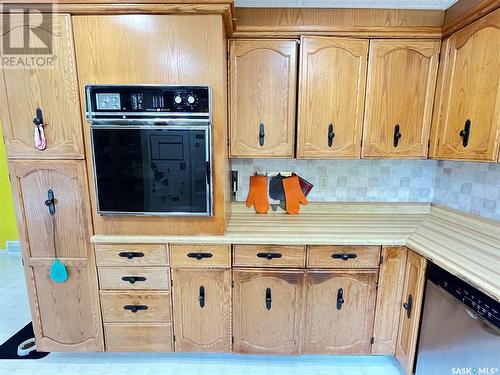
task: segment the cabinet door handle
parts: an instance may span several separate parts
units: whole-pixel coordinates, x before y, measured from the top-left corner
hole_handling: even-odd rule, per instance
[[[194,259],[200,260],[213,257],[213,255],[212,253],[196,252],[192,252],[187,254],[187,256],[190,258],[196,258]]]
[[[459,134],[462,138],[462,142],[464,147],[467,147],[468,145],[470,133],[471,121],[470,119],[467,119],[464,126],[464,130],[463,128],[459,133]]]
[[[146,309],[147,311],[148,307],[147,305],[125,305],[123,306],[124,310],[132,311],[130,312],[135,313],[136,313],[141,310],[145,311]]]
[[[272,305],[272,299],[271,292],[271,288],[266,288],[266,295],[265,299],[266,309],[269,310],[271,309]]]
[[[202,284],[199,289],[199,295],[198,299],[200,307],[200,308],[204,308],[205,304],[205,288]]]
[[[47,199],[44,203],[48,208],[50,215],[54,215],[55,213],[55,197],[52,189],[49,189],[47,192]]]
[[[342,306],[343,303],[345,302],[343,298],[343,289],[341,288],[338,289],[337,298],[337,304],[336,306],[337,310],[341,310]]]
[[[262,123],[260,123],[259,126],[259,144],[261,147],[264,146],[264,142],[265,134],[264,124]]]
[[[334,138],[335,137],[334,128],[332,123],[330,123],[328,127],[328,146],[331,147],[332,147]]]
[[[403,303],[403,307],[406,311],[407,318],[410,319],[411,315],[411,313],[413,305],[413,299],[411,293],[408,297],[408,298],[407,302]]]
[[[275,258],[281,258],[282,256],[282,254],[281,253],[271,252],[259,252],[258,254],[257,252],[257,257],[260,258],[265,258],[269,260],[271,260]]]
[[[121,278],[123,281],[127,281],[131,284],[135,284],[135,282],[140,281],[146,281],[146,277],[138,276],[124,276]]]
[[[393,143],[394,147],[398,147],[399,141],[399,140],[402,136],[402,134],[400,132],[400,125],[398,124],[396,124],[394,128],[394,141]]]
[[[138,257],[143,257],[144,255],[144,253],[140,252],[120,252],[119,255],[120,257],[124,257],[128,259],[132,259]]]
[[[331,258],[336,259],[341,259],[345,261],[350,260],[348,259],[353,259],[357,258],[357,254],[353,253],[335,253],[331,255]]]

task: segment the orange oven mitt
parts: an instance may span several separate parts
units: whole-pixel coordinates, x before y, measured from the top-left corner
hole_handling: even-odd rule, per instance
[[[250,176],[250,180],[249,193],[246,202],[246,206],[249,207],[253,204],[257,213],[263,214],[267,212],[269,208],[269,204],[267,190],[267,176]]]
[[[307,204],[307,200],[300,186],[299,179],[297,175],[292,176],[287,178],[283,178],[282,181],[285,195],[286,211],[290,214],[299,214],[299,203]]]

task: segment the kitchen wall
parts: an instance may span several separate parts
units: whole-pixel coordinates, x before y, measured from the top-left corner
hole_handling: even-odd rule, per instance
[[[308,197],[309,201],[330,202],[343,201],[354,202],[433,202],[463,211],[481,215],[493,219],[500,220],[500,164],[455,162],[426,160],[396,160],[392,159],[378,160],[306,160],[284,159],[232,159],[232,170],[238,171],[239,183],[236,201],[244,201],[248,193],[248,178],[257,171],[278,172],[293,171],[313,184],[314,188]]]

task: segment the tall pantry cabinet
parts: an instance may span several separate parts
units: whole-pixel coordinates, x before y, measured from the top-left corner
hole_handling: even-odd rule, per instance
[[[0,113],[10,170],[10,174],[23,253],[23,259],[37,348],[41,351],[103,351],[102,329],[97,292],[97,280],[90,238],[93,232],[90,211],[81,118],[71,18],[67,13],[53,16],[54,26],[60,32],[53,36],[53,53],[57,58],[57,63],[51,68],[6,68],[1,70]],[[66,266],[68,277],[65,283],[56,283],[50,277],[50,267],[56,257]],[[36,149],[33,138],[34,121],[41,123],[46,134],[46,148],[42,150]],[[22,33],[24,28],[16,28],[10,33]],[[54,216],[50,212],[50,206],[54,207]]]

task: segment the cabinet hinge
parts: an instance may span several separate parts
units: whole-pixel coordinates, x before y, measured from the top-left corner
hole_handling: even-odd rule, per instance
[[[232,344],[234,344],[234,336],[232,336],[231,339]]]
[[[173,335],[173,342],[176,342],[176,337],[177,336]]]
[[[380,256],[380,260],[379,265],[383,264],[384,258],[383,256]]]
[[[234,288],[234,282],[232,279],[231,283],[231,287]],[[234,340],[234,337],[233,338]]]
[[[374,337],[371,337],[370,342],[371,345],[375,344],[374,343]]]
[[[22,257],[21,259],[23,267],[25,265],[24,260]]]
[[[171,278],[171,287],[173,287],[173,280]]]

